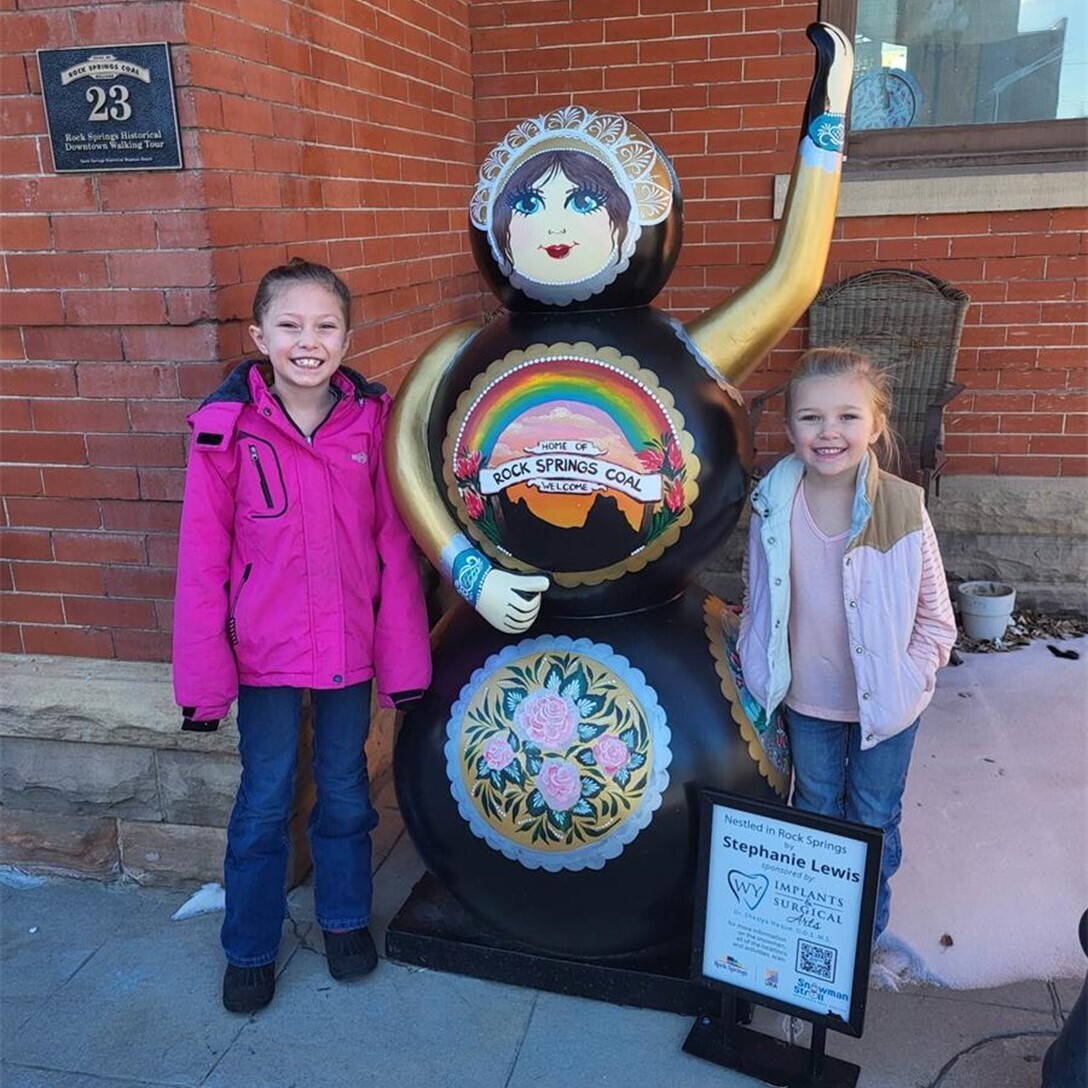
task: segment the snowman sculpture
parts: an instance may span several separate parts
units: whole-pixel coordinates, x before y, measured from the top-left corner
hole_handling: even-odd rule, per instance
[[[571,105],[518,124],[485,159],[471,204],[470,229],[476,262],[506,309],[486,324],[455,327],[422,355],[401,388],[388,438],[387,457],[398,505],[419,545],[465,600],[435,628],[433,688],[401,725],[393,761],[404,822],[428,867],[469,912],[510,942],[549,953],[592,960],[670,948],[690,931],[695,865],[697,788],[705,785],[766,799],[787,796],[790,763],[782,732],[747,696],[735,670],[733,615],[692,581],[700,565],[735,526],[746,496],[751,445],[738,385],[802,314],[821,285],[834,223],[853,53],[838,29],[817,23],[807,30],[818,56],[795,167],[774,254],[758,279],[687,326],[649,305],[674,267],[682,239],[682,198],[670,161],[645,133],[621,116]]]

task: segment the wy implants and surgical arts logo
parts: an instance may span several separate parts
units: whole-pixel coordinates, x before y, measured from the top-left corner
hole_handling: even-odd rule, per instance
[[[763,900],[769,887],[769,879],[762,874],[747,874],[733,868],[727,875],[728,885],[734,897],[750,911],[755,911]]]

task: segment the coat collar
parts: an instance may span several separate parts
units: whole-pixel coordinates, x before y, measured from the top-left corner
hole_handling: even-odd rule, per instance
[[[755,512],[765,520],[789,515],[794,497],[804,475],[804,462],[795,454],[789,454],[775,465],[754,489],[750,501]],[[879,464],[871,452],[866,452],[859,466],[852,509],[849,542],[853,543],[868,523],[879,480]]]
[[[235,403],[240,405],[253,403],[261,390],[270,387],[266,374],[267,364],[257,360],[248,360],[236,366],[222,383],[201,404],[201,408],[217,403]],[[350,394],[360,403],[365,397],[379,397],[385,393],[385,387],[379,383],[370,381],[349,367],[341,366],[332,377],[332,385],[340,394]]]

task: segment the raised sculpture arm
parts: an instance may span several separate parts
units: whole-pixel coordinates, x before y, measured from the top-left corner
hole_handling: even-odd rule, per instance
[[[845,138],[845,115],[853,69],[853,48],[841,30],[828,24],[814,23],[806,31],[816,50],[816,70],[808,97],[802,134],[773,256],[759,277],[724,303],[687,324],[687,330],[698,347],[718,372],[739,386],[807,308],[821,286],[834,225]]]

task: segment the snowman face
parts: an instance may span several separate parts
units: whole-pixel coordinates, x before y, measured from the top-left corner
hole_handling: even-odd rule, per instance
[[[509,246],[513,268],[525,278],[544,284],[568,284],[588,279],[616,260],[616,233],[606,207],[609,195],[595,184],[574,182],[560,167],[530,187],[510,195],[511,209]]]

